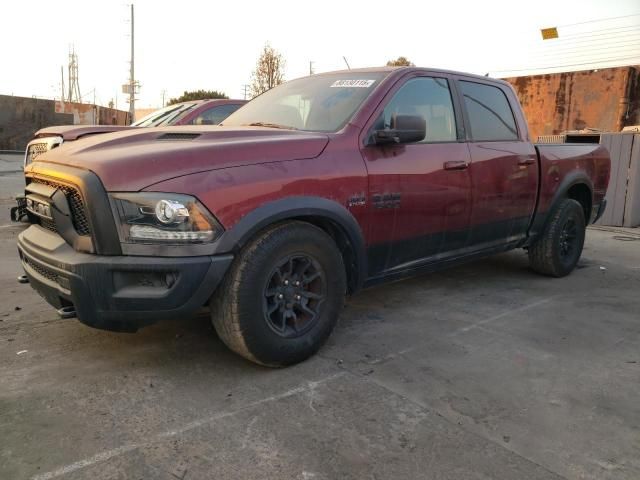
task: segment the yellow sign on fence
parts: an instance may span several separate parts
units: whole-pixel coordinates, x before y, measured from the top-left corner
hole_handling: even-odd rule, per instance
[[[547,28],[541,29],[541,32],[543,40],[555,39],[558,38],[558,34],[557,27],[550,27],[552,28]]]

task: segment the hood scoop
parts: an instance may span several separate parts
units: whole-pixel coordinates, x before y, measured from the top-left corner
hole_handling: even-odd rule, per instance
[[[201,136],[201,133],[183,133],[169,132],[157,137],[157,140],[174,141],[186,141],[193,140]]]

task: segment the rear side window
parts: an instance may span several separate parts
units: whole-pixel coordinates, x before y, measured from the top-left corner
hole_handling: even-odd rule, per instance
[[[507,98],[502,90],[494,86],[466,81],[459,81],[460,86],[463,96],[470,123],[471,135],[474,141],[509,141],[518,139],[516,123]]]

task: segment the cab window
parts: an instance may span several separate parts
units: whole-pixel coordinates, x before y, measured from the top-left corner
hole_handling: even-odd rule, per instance
[[[404,115],[421,116],[426,120],[426,135],[422,143],[451,142],[456,140],[456,124],[451,94],[447,80],[442,78],[420,77],[407,81],[394,96],[384,110],[375,129],[391,128],[394,115]]]
[[[515,119],[507,98],[502,90],[494,86],[461,80],[459,84],[464,100],[465,107],[469,118],[471,135],[474,141],[511,141],[519,139]]]

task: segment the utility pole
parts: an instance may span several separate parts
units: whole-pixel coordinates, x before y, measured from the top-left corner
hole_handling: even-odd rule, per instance
[[[136,85],[134,71],[134,6],[135,5],[131,4],[131,15],[130,19],[131,23],[131,43],[130,66],[130,71],[129,94],[129,107],[131,122],[135,122],[135,95]]]
[[[315,62],[311,61],[309,63],[309,75],[313,75],[314,74],[313,67],[313,63]]]
[[[246,101],[247,98],[248,92],[248,90],[250,86],[249,84],[244,84],[242,85],[243,89],[243,97]]]
[[[65,93],[64,74],[64,68],[61,64],[61,103],[64,104],[65,100]]]
[[[164,89],[161,91],[162,99],[162,107],[165,107],[165,97],[167,92],[166,89]]]
[[[79,86],[79,77],[78,58],[75,52],[75,46],[69,52],[68,76],[69,86],[68,84],[69,89],[68,90],[67,101],[72,102],[76,102],[81,103],[82,99]]]

